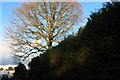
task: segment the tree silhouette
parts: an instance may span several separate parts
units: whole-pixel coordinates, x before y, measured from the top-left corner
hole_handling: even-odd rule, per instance
[[[25,66],[25,65],[20,62],[16,68],[15,66],[15,73],[13,74],[14,76],[13,75],[14,80],[27,80],[27,72],[28,72]]]

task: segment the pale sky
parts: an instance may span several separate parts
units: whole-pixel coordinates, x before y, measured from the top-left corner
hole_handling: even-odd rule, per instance
[[[16,2],[18,1],[14,2],[15,1],[11,2],[9,1],[8,3],[6,0],[4,1],[2,0],[2,2],[0,2],[0,24],[1,22],[0,27],[0,64],[13,64],[13,59],[12,61],[11,54],[10,55],[11,51],[6,41],[5,42],[6,38],[4,36],[6,28],[10,23],[10,22],[12,15],[11,9],[12,11],[12,9],[20,6],[21,4],[21,2]],[[84,15],[86,18],[87,19],[91,13],[91,11],[95,11],[102,7],[102,3],[104,2],[81,2],[82,7],[83,5]]]
[[[6,42],[2,42],[1,44],[0,42],[0,65],[7,64],[13,64],[13,60],[12,57],[9,57],[13,55],[10,54],[11,50],[8,46]]]

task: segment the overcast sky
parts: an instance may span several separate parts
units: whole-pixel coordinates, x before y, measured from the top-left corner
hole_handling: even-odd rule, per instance
[[[11,10],[15,8],[20,6],[21,4],[21,2],[6,2],[2,1],[4,2],[0,2],[0,65],[3,64],[13,64],[13,60],[12,60],[10,52],[11,52],[10,48],[8,46],[7,42],[4,40],[6,40],[4,36],[6,28],[10,23],[11,17],[12,19],[12,14]],[[90,16],[89,15],[91,14],[91,11],[95,11],[102,7],[102,3],[104,2],[81,2],[82,8],[83,6],[84,14],[84,15],[86,18]]]

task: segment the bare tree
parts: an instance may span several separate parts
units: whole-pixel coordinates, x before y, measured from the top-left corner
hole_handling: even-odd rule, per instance
[[[39,52],[39,53],[48,50],[46,49],[51,49],[54,43],[59,43],[63,38],[63,36],[67,34],[67,32],[71,30],[77,24],[81,21],[82,17],[82,8],[80,4],[81,3],[75,2],[25,2],[27,3],[22,3],[21,7],[16,8],[13,12],[16,18],[11,21],[11,26],[8,27],[7,32],[7,36],[10,42],[15,53],[14,55],[25,58],[34,53]]]

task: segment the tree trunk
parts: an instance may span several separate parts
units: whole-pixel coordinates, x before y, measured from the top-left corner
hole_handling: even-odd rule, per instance
[[[48,43],[48,49],[51,49],[52,47],[52,40],[50,39]]]

